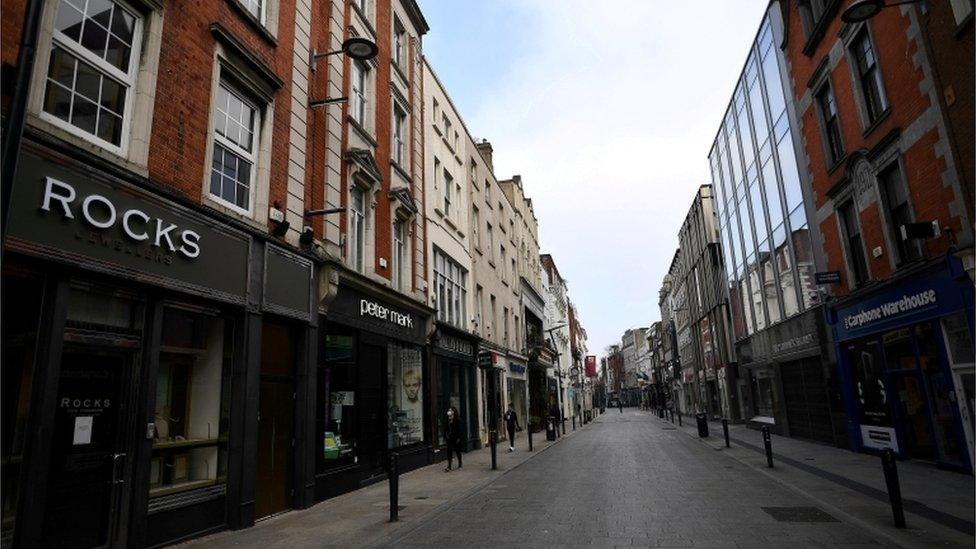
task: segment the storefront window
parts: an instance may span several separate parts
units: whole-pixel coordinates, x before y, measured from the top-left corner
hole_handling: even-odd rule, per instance
[[[355,403],[356,383],[356,365],[354,351],[354,336],[330,334],[325,336],[325,345],[318,375],[318,393],[317,427],[321,437],[321,452],[317,452],[317,470],[322,471],[326,469],[356,463],[356,437],[357,423]]]
[[[3,274],[3,318],[2,385],[3,389],[2,466],[2,482],[3,487],[2,506],[2,539],[9,540],[14,528],[20,489],[24,446],[26,442],[28,414],[33,377],[35,352],[41,306],[44,296],[42,279],[6,267]]]
[[[149,481],[150,498],[223,483],[226,477],[226,441],[229,416],[229,386],[233,344],[233,322],[212,312],[194,312],[168,306],[163,313],[162,339],[157,377],[154,415],[155,431]]]
[[[424,408],[423,381],[423,370],[420,350],[416,347],[391,343],[387,345],[388,407],[389,405],[387,448],[395,448],[423,441],[423,412]]]
[[[958,463],[963,461],[962,452],[955,428],[955,395],[950,374],[941,357],[938,325],[934,322],[925,322],[917,327],[916,338],[918,348],[919,364],[926,380],[932,417],[936,430],[935,437],[941,459]]]
[[[775,413],[778,407],[778,400],[776,394],[775,372],[770,369],[758,369],[753,371],[753,400],[755,404],[756,415],[771,418],[775,418]]]
[[[882,376],[884,370],[876,340],[856,342],[847,346],[848,359],[854,374],[855,389],[856,397],[860,404],[860,423],[875,426],[892,426],[891,418],[887,401],[887,393]]]
[[[947,346],[953,367],[957,367],[967,364],[973,364],[974,360],[974,350],[972,337],[967,319],[965,313],[961,312],[945,317],[942,322]]]

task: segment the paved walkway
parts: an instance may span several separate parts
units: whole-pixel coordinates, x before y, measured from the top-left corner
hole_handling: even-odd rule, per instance
[[[578,434],[583,428],[574,432],[570,421],[566,421],[567,434],[553,442],[546,442],[544,433],[533,434],[534,452],[528,452],[525,433],[519,433],[516,440],[517,451],[509,454],[506,442],[500,443],[497,448],[497,471],[490,470],[490,452],[488,448],[466,453],[463,457],[464,468],[445,473],[446,462],[432,465],[401,475],[399,523],[389,523],[389,484],[382,482],[327,500],[307,509],[292,511],[260,521],[251,528],[235,531],[226,531],[187,542],[184,546],[229,547],[364,547],[384,539],[428,516],[440,508],[460,499],[500,478],[530,459],[548,450],[551,446]]]
[[[499,453],[499,471],[490,471],[488,450],[466,453],[464,469],[446,474],[440,464],[416,470],[401,477],[401,522],[389,524],[387,483],[382,483],[258,523],[250,529],[216,534],[191,543],[219,547],[400,547],[423,546],[493,547],[614,546],[703,547],[973,547],[974,482],[971,476],[939,470],[930,465],[914,462],[899,462],[908,529],[894,529],[878,458],[803,441],[773,436],[776,467],[767,470],[759,432],[732,425],[732,448],[724,448],[720,425],[712,424],[712,437],[699,440],[689,420],[682,428],[630,407],[621,414],[616,409],[552,444],[537,440],[536,452]]]

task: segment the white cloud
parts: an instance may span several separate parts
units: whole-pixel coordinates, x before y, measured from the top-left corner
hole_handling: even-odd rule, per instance
[[[590,335],[589,349],[601,351],[628,327],[649,324],[658,318],[657,292],[677,244],[676,233],[698,185],[709,183],[707,154],[761,19],[767,0],[657,1],[636,0],[608,3],[589,0],[504,0],[502,9],[515,10],[524,47],[502,75],[477,98],[475,111],[463,113],[473,133],[493,141],[497,175],[521,174],[537,210],[543,251],[552,253],[562,273],[570,280],[570,294]],[[498,40],[505,40],[505,29],[498,29]]]

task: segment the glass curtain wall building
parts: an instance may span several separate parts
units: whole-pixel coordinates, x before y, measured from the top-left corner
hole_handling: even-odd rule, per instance
[[[826,390],[822,378],[813,384],[802,381],[795,387],[794,378],[818,377],[816,364],[786,364],[801,356],[792,351],[807,349],[812,354],[822,338],[815,332],[812,341],[805,336],[796,341],[797,328],[787,324],[820,304],[814,281],[815,269],[789,114],[781,54],[775,46],[770,14],[764,19],[709,155],[726,274],[731,321],[740,367],[739,393],[743,419],[777,426],[776,432],[818,431],[811,423],[826,422],[826,432],[812,438],[828,438],[830,418],[825,406]],[[822,315],[812,313],[808,322],[822,323]],[[797,393],[792,404],[785,400],[791,393]],[[804,409],[786,410],[793,404]]]

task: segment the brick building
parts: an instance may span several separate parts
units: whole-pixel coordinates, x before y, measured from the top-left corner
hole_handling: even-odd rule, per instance
[[[835,340],[842,397],[847,412],[846,435],[855,450],[894,447],[901,455],[934,461],[945,467],[971,468],[973,384],[973,282],[971,275],[973,235],[972,160],[972,2],[935,2],[884,8],[868,20],[845,22],[841,16],[851,2],[812,0],[781,4],[786,26],[783,41],[803,154],[797,163],[809,197],[807,207],[815,254],[823,258],[818,270],[839,272],[839,283],[826,286],[832,299],[827,312]]]

